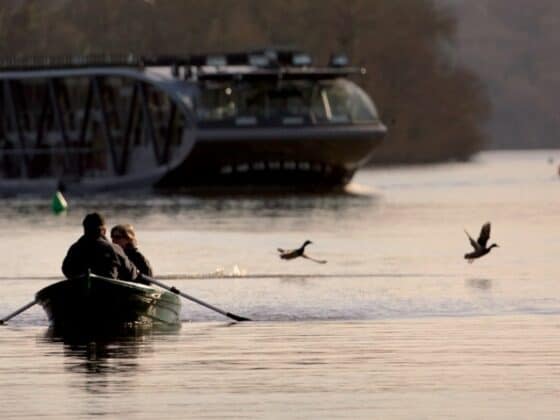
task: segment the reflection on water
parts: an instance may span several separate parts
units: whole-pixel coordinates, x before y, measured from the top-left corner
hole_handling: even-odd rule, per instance
[[[485,154],[473,163],[394,168],[359,172],[357,182],[376,189],[373,195],[196,198],[176,196],[69,197],[70,210],[64,217],[51,216],[48,199],[18,198],[0,206],[0,255],[2,259],[0,314],[11,313],[59,275],[63,255],[80,233],[83,214],[95,209],[104,212],[110,224],[128,222],[135,224],[141,249],[153,264],[157,275],[184,291],[217,307],[258,321],[231,325],[223,316],[191,302],[185,302],[180,318],[193,321],[175,333],[104,337],[60,337],[45,335],[47,320],[41,308],[33,307],[0,329],[0,418],[254,418],[431,419],[435,418],[560,419],[558,401],[560,378],[560,299],[556,293],[559,276],[557,228],[560,224],[558,180],[546,162],[550,152],[513,153]],[[462,229],[489,221],[502,248],[470,265],[462,259],[468,243]],[[313,254],[329,261],[324,266],[297,259],[287,262],[279,259],[275,248],[301,244],[307,238],[313,240]]]
[[[38,337],[38,345],[43,351],[42,357],[50,358],[55,357],[64,359],[64,371],[76,378],[75,384],[81,391],[95,395],[100,395],[113,392],[116,385],[121,393],[133,388],[137,376],[145,373],[145,368],[141,360],[151,357],[154,352],[152,340],[176,334],[179,330],[165,332],[153,331],[149,329],[138,329],[130,328],[121,330],[118,334],[96,333],[61,332],[49,328],[45,334]],[[77,379],[82,376],[82,380]]]
[[[492,280],[490,279],[475,278],[471,279],[467,279],[465,282],[467,286],[474,288],[483,290],[487,290],[492,288]]]
[[[79,372],[91,374],[125,372],[133,373],[138,366],[136,359],[140,351],[149,351],[147,336],[145,332],[131,332],[126,335],[115,336],[105,335],[83,335],[54,333],[50,328],[44,338],[44,343],[48,343],[58,347],[62,347],[64,356],[73,359],[72,363],[66,363],[65,367],[74,372]]]
[[[50,214],[50,200],[26,197],[7,200],[0,209],[0,229],[3,223],[16,220],[22,224],[39,222],[43,224],[75,226],[80,224],[84,214],[94,209],[101,210],[108,219],[127,218],[147,227],[164,224],[170,220],[179,225],[195,221],[203,221],[203,225],[195,224],[198,228],[205,228],[210,224],[241,227],[250,224],[251,218],[266,219],[270,221],[281,221],[287,218],[292,224],[301,221],[308,223],[314,219],[356,217],[363,210],[375,206],[380,197],[376,195],[339,194],[320,196],[281,196],[232,198],[228,197],[200,198],[185,196],[157,196],[144,194],[126,195],[117,197],[108,195],[98,195],[87,197],[67,197],[70,205],[70,212],[56,216]],[[259,223],[252,226],[259,229]]]
[[[478,317],[366,322],[330,322],[196,323],[185,325],[178,334],[147,335],[96,339],[92,341],[56,340],[33,328],[21,331],[3,330],[0,365],[0,412],[3,418],[36,417],[51,419],[98,418],[287,418],[408,419],[427,418],[557,419],[560,412],[557,402],[560,380],[560,344],[557,332],[560,319],[556,316],[542,317]],[[34,333],[41,337],[33,342]]]

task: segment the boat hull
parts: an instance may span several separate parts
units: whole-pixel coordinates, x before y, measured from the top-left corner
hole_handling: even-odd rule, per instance
[[[58,330],[70,330],[74,331],[93,330],[116,330],[124,328],[150,328],[154,327],[169,328],[175,328],[180,326],[180,317],[181,303],[178,296],[172,293],[141,284],[106,278],[94,275],[90,275],[79,279],[66,280],[58,282],[39,291],[36,296],[38,303],[44,308],[52,327]]]
[[[226,129],[199,130],[197,141],[191,153],[183,163],[157,183],[157,187],[164,190],[179,188],[192,191],[251,189],[259,188],[270,190],[277,189],[299,191],[340,189],[350,182],[355,172],[367,162],[385,134],[385,128],[381,125],[371,125],[358,126],[278,128]]]

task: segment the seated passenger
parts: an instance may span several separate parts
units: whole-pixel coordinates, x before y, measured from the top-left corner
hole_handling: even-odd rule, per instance
[[[141,273],[149,277],[153,277],[153,272],[149,262],[139,251],[137,245],[137,240],[133,226],[129,224],[115,225],[111,230],[111,240],[122,248],[129,259]]]
[[[128,281],[146,282],[141,277],[137,269],[130,261],[121,248],[109,242],[105,236],[106,232],[106,227],[103,217],[98,213],[91,213],[86,215],[83,221],[84,234],[70,247],[62,265],[62,271],[67,278],[75,278],[86,274],[90,272],[97,275],[112,278]]]

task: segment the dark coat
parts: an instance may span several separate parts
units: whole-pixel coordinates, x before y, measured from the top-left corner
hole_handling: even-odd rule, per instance
[[[135,281],[138,276],[138,271],[125,254],[122,248],[113,244],[103,237],[92,238],[84,235],[75,243],[70,247],[62,265],[62,271],[67,278],[73,278],[85,274],[90,270],[93,274],[111,278],[116,278],[127,281]]]
[[[131,262],[135,265],[139,272],[149,277],[153,277],[153,272],[150,264],[148,260],[144,256],[144,255],[140,253],[138,249],[132,245],[124,247],[124,251]]]

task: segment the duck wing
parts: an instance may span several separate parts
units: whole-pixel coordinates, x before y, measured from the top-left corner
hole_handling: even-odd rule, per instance
[[[480,245],[472,238],[466,230],[464,230],[466,234],[469,239],[470,243],[472,246],[476,251],[480,249]]]
[[[308,259],[314,262],[321,264],[325,264],[328,262],[325,260],[321,260],[315,259],[304,254],[300,255],[304,258]]]
[[[486,245],[490,237],[491,225],[489,221],[482,226],[479,237],[477,242],[481,248],[486,248]]]

